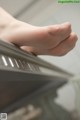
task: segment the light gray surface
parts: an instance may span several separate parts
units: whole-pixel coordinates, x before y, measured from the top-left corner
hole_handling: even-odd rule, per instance
[[[13,15],[15,15],[21,11],[21,9],[22,11],[24,7],[25,9],[25,5],[27,9],[27,6],[34,0],[0,0],[0,6],[7,10],[9,12]]]

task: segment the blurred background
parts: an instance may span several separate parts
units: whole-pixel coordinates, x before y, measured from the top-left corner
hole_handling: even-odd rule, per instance
[[[77,33],[79,39],[76,46],[71,52],[66,55],[62,57],[46,56],[38,56],[45,60],[49,62],[66,70],[69,72],[76,74],[80,74],[80,13],[79,15],[80,9],[80,4],[78,3],[74,4],[69,3],[65,4],[58,3],[58,0],[0,0],[0,6],[2,7],[10,13],[15,17],[18,19],[31,24],[33,25],[42,26],[54,24],[57,24],[62,23],[67,21],[71,22],[73,31]]]
[[[29,23],[33,25],[42,26],[54,24],[58,24],[69,21],[72,25],[72,27],[73,31],[77,33],[79,39],[77,43],[75,48],[69,53],[66,55],[62,57],[46,56],[38,56],[41,58],[53,64],[62,68],[67,71],[72,73],[78,75],[80,74],[80,3],[73,4],[69,3],[65,4],[58,3],[58,0],[0,0],[0,6],[4,8],[6,10],[16,18],[25,22]],[[72,87],[73,86],[65,86],[64,85],[65,89],[63,87],[63,91],[61,91],[61,95],[62,95],[60,99],[59,100],[61,103],[60,102],[61,106],[63,101],[63,104],[66,103],[64,107],[67,109],[67,106],[71,105],[73,110],[75,99],[71,96],[76,96],[74,95],[74,91]],[[21,119],[21,116],[16,118],[15,116],[13,119],[12,118],[12,117],[17,115],[18,114],[22,115],[24,113],[21,111],[25,111],[25,108],[24,108],[14,113],[13,112],[13,116],[10,116],[9,120],[19,120]],[[33,110],[33,106],[29,105],[26,109]],[[80,112],[80,109],[79,104],[76,106],[78,107]],[[77,93],[79,94],[80,89],[76,89],[79,91]],[[68,100],[70,100],[69,102],[68,104]],[[79,100],[80,100],[80,99],[78,96]],[[72,101],[73,98],[73,103]],[[38,110],[40,110],[39,108]],[[57,115],[57,112],[56,113]]]

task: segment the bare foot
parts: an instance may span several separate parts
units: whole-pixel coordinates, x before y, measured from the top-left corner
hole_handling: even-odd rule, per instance
[[[58,25],[52,25],[43,27],[39,27],[33,26],[23,22],[17,20],[10,15],[1,8],[0,9],[0,38],[7,41],[11,42],[17,45],[22,49],[26,51],[32,52],[33,53],[37,55],[49,55],[60,56],[64,55],[74,48],[75,45],[77,40],[78,39],[76,34],[72,32],[71,28],[71,24],[67,22],[67,23],[62,24]]]

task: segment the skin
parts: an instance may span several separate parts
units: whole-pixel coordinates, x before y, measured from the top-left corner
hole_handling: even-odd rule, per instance
[[[62,56],[66,54],[74,48],[78,39],[77,35],[73,32],[72,33],[71,24],[68,22],[61,24],[53,25],[42,27],[34,26],[21,21],[17,20],[11,16],[11,15],[1,8],[0,9],[0,38],[4,40],[12,43],[15,44],[22,49],[26,51],[31,52],[37,55],[49,55],[58,56]]]

